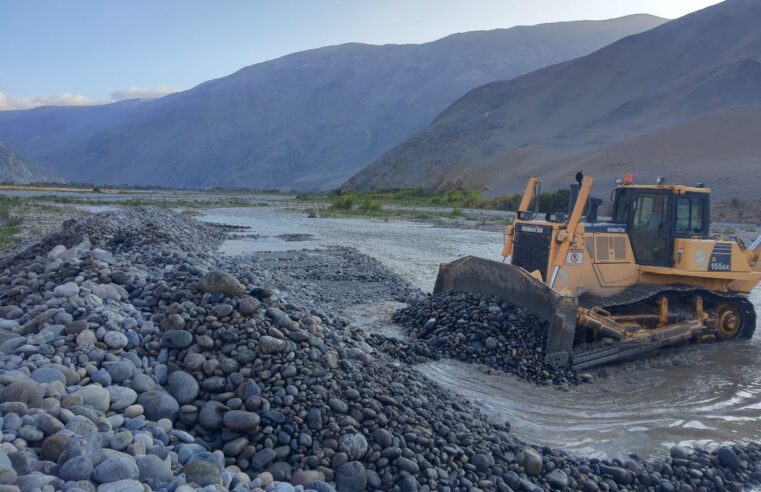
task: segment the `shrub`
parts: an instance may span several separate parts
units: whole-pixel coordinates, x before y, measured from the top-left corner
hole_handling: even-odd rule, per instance
[[[339,210],[351,210],[354,205],[356,200],[354,195],[348,194],[350,195],[339,195],[333,198],[331,208]]]
[[[373,213],[377,213],[383,210],[380,202],[375,199],[367,198],[362,201],[360,206],[360,210],[364,213],[368,214]]]
[[[518,209],[522,196],[519,194],[515,194],[511,195],[504,195],[496,197],[492,199],[485,200],[483,204],[484,208],[496,210],[515,211]]]

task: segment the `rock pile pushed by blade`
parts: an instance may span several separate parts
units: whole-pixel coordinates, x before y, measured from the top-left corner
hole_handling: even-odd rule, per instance
[[[497,298],[460,293],[446,293],[433,295],[411,300],[408,306],[395,313],[394,321],[400,324],[410,336],[410,340],[390,340],[375,338],[386,350],[408,362],[430,359],[446,358],[486,365],[495,369],[513,374],[524,380],[539,384],[551,384],[566,387],[580,383],[587,377],[568,369],[562,370],[554,368],[545,360],[546,324],[531,314]]]

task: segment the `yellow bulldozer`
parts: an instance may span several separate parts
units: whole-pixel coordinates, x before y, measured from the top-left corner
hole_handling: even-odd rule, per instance
[[[701,184],[693,187],[665,183],[662,177],[653,185],[634,184],[631,174],[623,176],[611,194],[612,212],[610,219],[598,220],[598,212],[603,200],[591,197],[592,179],[579,173],[570,188],[568,211],[540,214],[538,206],[541,184],[538,178],[530,178],[513,224],[504,229],[503,263],[470,256],[440,266],[434,292],[458,291],[497,296],[547,321],[546,357],[553,366],[581,369],[636,357],[662,347],[690,342],[751,338],[756,328],[756,314],[748,295],[761,279],[761,236],[747,248],[740,239],[710,233],[710,189]]]

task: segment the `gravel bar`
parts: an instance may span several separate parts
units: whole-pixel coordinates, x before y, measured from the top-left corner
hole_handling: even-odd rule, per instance
[[[286,279],[257,257],[224,258],[216,250],[230,230],[159,209],[137,208],[67,222],[62,229],[0,261],[0,491],[227,491],[418,491],[651,490],[664,491],[741,490],[761,480],[761,448],[756,444],[732,445],[710,452],[672,448],[670,456],[654,461],[589,459],[523,443],[510,434],[510,425],[491,422],[474,407],[436,385],[402,361],[368,345],[369,336],[340,322],[305,291],[289,297],[285,284],[280,291],[272,285]],[[331,281],[353,280],[369,263],[359,262],[354,274],[345,255],[344,272]],[[331,267],[302,278],[321,282]],[[297,296],[312,302],[312,307],[296,303]],[[394,282],[387,282],[386,295],[393,294]]]

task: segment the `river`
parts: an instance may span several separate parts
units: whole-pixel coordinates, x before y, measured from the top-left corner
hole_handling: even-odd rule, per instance
[[[476,366],[452,361],[440,361],[422,365],[417,368],[438,383],[472,401],[491,417],[512,423],[514,434],[530,442],[564,449],[575,453],[600,457],[616,457],[635,452],[644,457],[660,455],[673,444],[708,447],[728,441],[761,440],[761,329],[751,342],[721,343],[666,350],[653,357],[606,368],[607,376],[567,392],[548,387],[536,387],[508,375],[484,375]],[[432,288],[439,263],[467,255],[500,259],[502,235],[494,232],[436,227],[413,222],[315,218],[274,207],[211,209],[202,218],[209,221],[251,227],[256,236],[229,240],[223,246],[223,253],[234,254],[340,245],[353,247],[379,260],[412,284],[428,292]],[[384,305],[377,308],[384,316],[373,315],[371,322],[378,324],[390,323],[391,309]],[[301,242],[288,241],[276,237],[290,234],[311,235]],[[752,294],[753,302],[761,313],[761,288]]]

